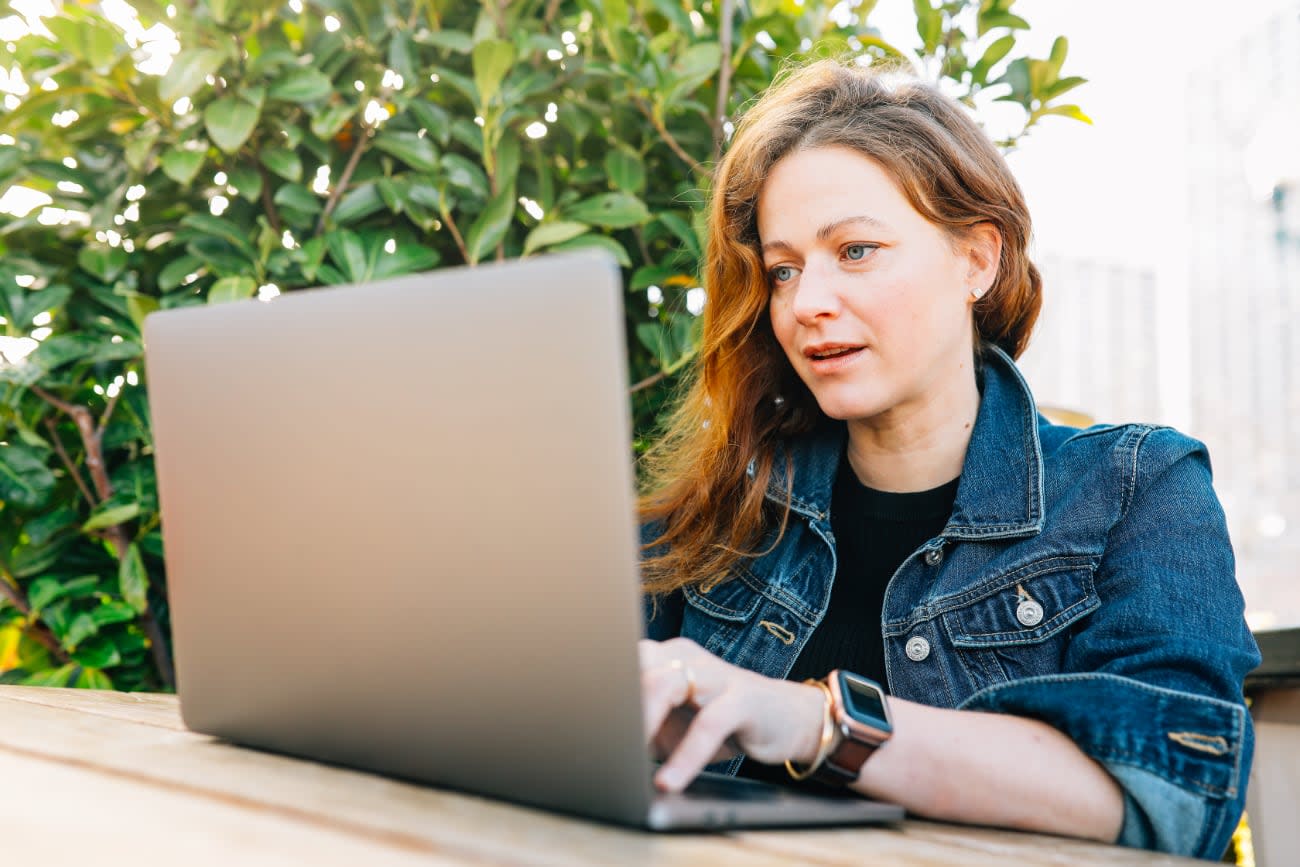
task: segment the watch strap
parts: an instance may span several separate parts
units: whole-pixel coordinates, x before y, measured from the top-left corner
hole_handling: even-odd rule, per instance
[[[838,735],[838,743],[831,751],[824,762],[814,771],[813,778],[821,782],[838,786],[848,785],[856,781],[863,765],[876,749],[875,745],[852,739],[840,728]]]

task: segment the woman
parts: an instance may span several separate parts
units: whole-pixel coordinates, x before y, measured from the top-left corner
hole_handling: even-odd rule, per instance
[[[649,492],[642,501],[649,639],[641,647],[647,726],[664,761],[655,779],[663,790],[681,790],[705,765],[770,779],[811,776],[929,817],[1070,835],[1213,858],[1224,852],[1242,809],[1254,737],[1242,699],[1243,678],[1260,659],[1245,622],[1225,525],[1203,445],[1168,428],[1139,425],[1074,430],[1044,420],[1012,360],[1024,350],[1040,306],[1040,278],[1027,253],[1031,224],[1020,190],[1001,156],[959,105],[924,85],[825,60],[787,74],[746,113],[715,176],[705,274],[709,295],[698,367],[662,445],[648,458]],[[860,709],[846,690],[871,700],[873,680],[883,688],[889,713]]]

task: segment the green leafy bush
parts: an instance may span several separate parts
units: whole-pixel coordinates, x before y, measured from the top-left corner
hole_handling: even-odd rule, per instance
[[[638,446],[643,446],[675,376],[692,357],[699,302],[700,208],[732,115],[770,81],[782,58],[810,54],[903,55],[866,22],[875,3],[834,6],[821,0],[501,0],[484,4],[435,0],[195,0],[170,6],[134,0],[138,18],[110,20],[96,3],[65,4],[4,50],[6,102],[0,116],[0,191],[19,187],[46,197],[27,213],[0,215],[0,315],[10,342],[0,369],[0,679],[10,682],[136,689],[171,688],[166,586],[141,343],[142,318],[156,309],[261,297],[312,285],[366,281],[419,270],[591,246],[609,249],[627,270],[630,364]],[[1059,39],[1049,58],[1013,57],[1016,34],[1029,25],[1009,11],[1012,0],[931,4],[916,0],[919,65],[973,104],[983,91],[1024,106],[1026,128],[1047,114],[1082,115],[1053,101],[1082,80],[1059,76],[1067,45]],[[181,48],[164,75],[148,70],[171,33]]]

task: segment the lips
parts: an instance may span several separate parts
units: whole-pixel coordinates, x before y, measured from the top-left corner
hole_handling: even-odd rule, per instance
[[[838,344],[821,344],[808,347],[804,349],[804,356],[811,360],[819,361],[846,356],[864,349],[862,345]]]
[[[806,347],[803,352],[811,372],[818,376],[826,376],[835,375],[849,368],[865,355],[866,346],[836,343],[827,343]]]

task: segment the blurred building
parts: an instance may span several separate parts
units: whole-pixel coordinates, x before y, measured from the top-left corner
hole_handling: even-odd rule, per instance
[[[1300,2],[1267,20],[1236,45],[1216,46],[1213,58],[1189,77],[1188,153],[1190,233],[1187,246],[1192,432],[1210,445],[1217,487],[1227,509],[1239,560],[1239,577],[1256,626],[1300,624]]]
[[[1036,261],[1043,278],[1044,305],[1030,345],[1019,363],[1041,405],[1083,414],[1100,423],[1157,422],[1162,419],[1159,388],[1159,365],[1171,361],[1158,351],[1156,279],[1152,270],[1045,255]]]

